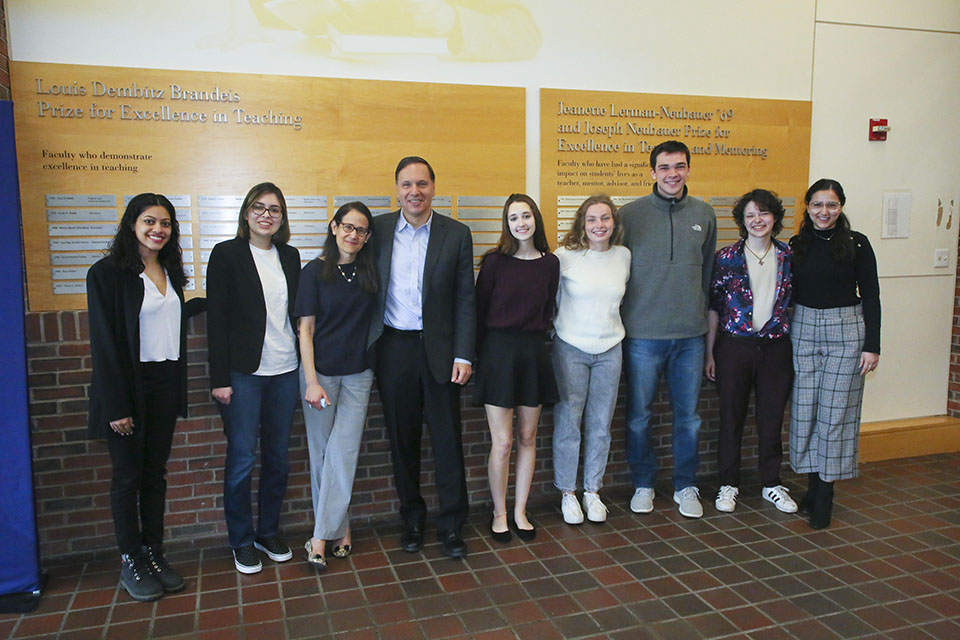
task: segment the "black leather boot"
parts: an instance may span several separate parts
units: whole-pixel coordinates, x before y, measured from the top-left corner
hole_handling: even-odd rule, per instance
[[[186,583],[183,577],[174,569],[169,564],[165,558],[162,545],[152,545],[143,547],[143,554],[150,572],[159,582],[166,593],[173,593],[181,591],[186,587]]]
[[[820,483],[818,472],[808,473],[808,491],[798,504],[798,513],[808,515],[813,511],[816,497],[817,489]]]
[[[831,522],[834,492],[834,483],[821,480],[818,485],[814,507],[810,517],[810,526],[814,529],[823,529],[829,526]]]
[[[145,556],[141,554],[134,556],[123,554],[121,558],[121,569],[120,584],[133,599],[142,602],[152,601],[161,597],[164,593],[162,585],[151,572]]]

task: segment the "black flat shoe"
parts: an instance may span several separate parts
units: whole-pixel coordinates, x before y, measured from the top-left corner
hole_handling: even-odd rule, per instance
[[[403,550],[409,553],[415,553],[421,551],[423,546],[423,524],[417,525],[410,525],[405,528],[400,540],[401,546]]]
[[[467,546],[458,530],[453,529],[443,534],[437,535],[441,542],[444,555],[451,558],[464,558],[467,554]]]
[[[491,520],[490,529],[490,535],[494,541],[502,544],[509,543],[512,539],[512,535],[508,527],[507,531],[499,532],[493,530],[493,524],[495,520],[496,516],[492,516]]]
[[[528,542],[534,540],[536,536],[536,529],[535,525],[532,529],[524,529],[520,528],[515,520],[513,520],[513,527],[516,531],[518,538],[524,542]]]

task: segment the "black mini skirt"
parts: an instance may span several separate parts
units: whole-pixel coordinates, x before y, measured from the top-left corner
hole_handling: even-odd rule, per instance
[[[543,332],[536,332],[509,330],[488,330],[479,351],[473,399],[473,405],[480,406],[486,404],[508,408],[554,404],[560,399],[551,361],[547,353],[546,344],[547,338]]]

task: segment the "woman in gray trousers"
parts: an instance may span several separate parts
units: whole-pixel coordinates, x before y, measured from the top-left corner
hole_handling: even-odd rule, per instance
[[[313,536],[305,542],[306,560],[318,570],[326,569],[326,544],[329,539],[336,542],[332,552],[333,557],[344,558],[352,551],[348,512],[373,374],[366,361],[365,343],[374,306],[377,281],[372,250],[364,248],[372,233],[372,214],[362,202],[352,202],[342,206],[330,221],[322,256],[309,263],[302,271],[295,310],[299,323],[301,361],[300,384],[308,443],[315,522]]]

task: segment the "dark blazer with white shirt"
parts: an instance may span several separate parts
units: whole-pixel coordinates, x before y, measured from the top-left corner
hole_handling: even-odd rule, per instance
[[[211,388],[231,387],[230,371],[253,374],[259,367],[266,328],[267,311],[262,285],[248,240],[238,237],[215,245],[209,258],[206,278],[208,351]],[[288,313],[296,337],[296,320],[293,314],[300,270],[300,255],[298,249],[286,244],[277,244],[280,263],[286,279],[288,298]]]
[[[449,217],[433,212],[423,272],[422,299],[423,340],[430,370],[438,383],[449,382],[455,357],[473,362],[474,356],[476,327],[472,241],[470,230],[466,225]],[[376,254],[378,275],[381,285],[378,292],[377,305],[368,338],[368,347],[373,348],[383,332],[387,292],[390,282],[390,273],[395,229],[401,212],[398,211],[374,217],[372,240]]]
[[[93,265],[87,273],[88,318],[92,366],[91,383],[89,393],[88,435],[92,438],[105,438],[110,430],[109,423],[128,417],[133,418],[134,428],[143,421],[144,401],[140,356],[139,316],[144,296],[144,283],[140,275],[124,268],[113,257],[105,257]],[[184,305],[182,288],[173,283],[174,290],[181,302],[180,355],[177,372],[179,380],[178,415],[187,415],[186,362],[186,338],[188,318],[204,310],[203,298],[197,298]]]

